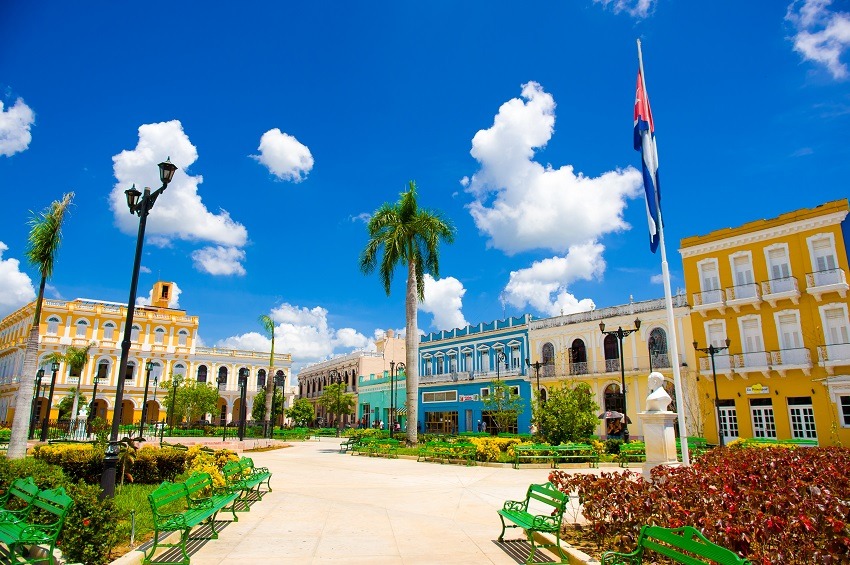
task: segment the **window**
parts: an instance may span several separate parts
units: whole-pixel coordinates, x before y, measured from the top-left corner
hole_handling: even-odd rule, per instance
[[[485,388],[481,388],[480,391],[480,398],[488,397],[490,393],[490,391],[489,387]]]
[[[139,336],[141,328],[137,325],[133,325],[132,327],[131,336],[131,341],[135,342],[139,340]]]
[[[178,346],[185,346],[187,345],[188,335],[188,331],[184,330],[180,330],[178,333]]]
[[[161,298],[164,299],[168,299],[169,297],[169,290],[170,290],[168,285],[163,285],[162,287],[161,294]]]
[[[777,315],[777,325],[781,349],[794,349],[802,347],[802,339],[798,319],[795,312],[781,313]]]
[[[831,236],[822,234],[808,239],[812,263],[814,282],[814,286],[821,286],[843,282],[841,278],[841,274],[837,267],[837,263],[833,240]]]
[[[620,390],[620,386],[617,384],[609,384],[604,391],[604,406],[606,411],[612,411],[623,412],[624,405],[623,396]]]
[[[80,320],[76,322],[76,338],[85,338],[88,326],[88,322],[84,320]]]
[[[840,407],[842,422],[843,427],[850,427],[850,396],[840,396]]]
[[[446,402],[450,402],[457,401],[457,391],[442,391],[440,392],[424,392],[422,396],[422,403]]]
[[[207,383],[207,374],[208,370],[206,365],[200,365],[197,370],[197,375],[196,379],[198,383]]]
[[[474,367],[473,363],[473,359],[472,352],[468,351],[469,352],[465,352],[464,359],[464,366],[463,370],[470,372],[472,372]]]
[[[97,370],[97,377],[99,380],[99,384],[106,384],[106,380],[108,377],[110,366],[110,362],[103,360],[99,362]]]
[[[478,351],[478,362],[480,371],[485,372],[489,372],[491,369],[489,353],[486,348]]]
[[[706,324],[706,332],[709,344],[713,345],[716,347],[725,347],[726,332],[723,322],[714,322]]]
[[[228,371],[226,367],[223,366],[219,368],[218,375],[217,384],[221,385],[226,386],[227,382],[228,375]]]
[[[164,341],[165,331],[163,328],[156,328],[155,331],[155,344],[163,344]]]
[[[132,380],[134,377],[135,367],[135,363],[131,361],[127,363],[125,374],[124,376],[125,380]]]
[[[258,390],[264,388],[266,384],[266,371],[263,369],[259,369],[257,375],[257,386]],[[347,376],[346,381],[347,383]]]
[[[569,353],[570,359],[570,374],[573,375],[588,374],[587,359],[587,355],[585,343],[580,339],[575,339],[572,343]]]
[[[555,356],[553,344],[548,342],[543,345],[542,350],[542,361],[544,365],[554,365]]]
[[[618,339],[613,335],[609,334],[605,336],[603,343],[605,362],[605,368],[606,372],[620,371],[619,354],[619,346]]]
[[[442,355],[438,355],[436,359],[436,374],[442,374],[445,372],[444,369],[444,359]]]
[[[755,291],[754,280],[751,261],[751,257],[748,253],[731,257],[734,280],[735,288],[735,298],[751,298],[755,296]]]
[[[515,370],[521,368],[521,362],[520,351],[518,346],[511,346],[510,351],[510,367]]]
[[[791,276],[791,272],[787,247],[783,245],[779,247],[773,247],[766,250],[766,254],[770,278],[774,281],[773,287],[783,279],[787,279]],[[774,292],[781,292],[781,290],[774,289]]]
[[[702,303],[707,304],[721,301],[719,277],[717,263],[714,259],[700,263],[698,267],[700,275],[700,280],[702,292]]]
[[[754,399],[750,401],[750,407],[754,437],[759,438],[777,438],[774,414],[771,399]]]
[[[53,316],[48,319],[47,329],[47,333],[54,335],[58,333],[58,327],[61,320],[57,317]]]
[[[799,439],[817,439],[814,415],[811,397],[788,397],[789,414],[791,425],[791,432],[792,438]]]
[[[840,307],[833,307],[823,309],[824,324],[825,330],[824,334],[827,341],[827,345],[833,345],[850,343],[850,332],[848,332],[847,316],[844,309]]]
[[[103,327],[103,340],[114,340],[115,324],[111,322],[106,322]]]
[[[648,349],[650,356],[651,365],[654,369],[659,368],[668,368],[671,366],[668,354],[666,332],[661,328],[654,328],[650,333],[648,344]]]
[[[761,329],[760,318],[756,317],[742,318],[739,321],[741,331],[744,367],[761,367],[767,365],[767,359],[764,350]]]
[[[519,386],[512,386],[510,390],[511,395],[515,396],[519,396],[520,394],[520,390]]]

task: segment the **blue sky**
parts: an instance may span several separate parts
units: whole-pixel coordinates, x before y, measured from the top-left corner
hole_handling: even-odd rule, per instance
[[[442,248],[440,280],[428,280],[419,328],[430,331],[530,312],[543,316],[663,296],[659,256],[650,254],[637,153],[632,148],[633,109],[637,66],[636,39],[641,38],[658,143],[667,245],[674,287],[683,285],[677,243],[683,238],[847,196],[850,161],[850,4],[845,1],[752,2],[592,1],[562,2],[302,2],[233,5],[222,3],[4,2],[0,7],[0,184],[0,315],[32,300],[39,275],[24,259],[29,210],[40,210],[69,190],[76,193],[48,296],[127,301],[138,218],[128,213],[122,192],[131,185],[158,187],[156,163],[169,155],[181,170],[150,214],[139,289],[143,297],[158,278],[178,283],[178,306],[200,317],[203,343],[248,348],[268,347],[255,319],[268,312],[278,321],[278,349],[293,353],[296,367],[373,343],[376,331],[404,327],[404,270],[399,271],[389,299],[376,277],[360,274],[357,260],[366,240],[365,219],[384,202],[395,201],[410,179],[417,181],[421,205],[441,210],[457,227],[456,243]]]

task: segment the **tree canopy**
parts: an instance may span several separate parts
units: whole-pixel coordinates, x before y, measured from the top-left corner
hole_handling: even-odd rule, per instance
[[[574,442],[587,440],[593,433],[599,422],[597,412],[600,408],[594,399],[592,390],[587,383],[577,382],[566,382],[553,385],[548,391],[548,399],[542,403],[537,399],[536,412],[534,419],[537,425],[539,434],[543,436],[548,443],[555,445],[567,442]]]

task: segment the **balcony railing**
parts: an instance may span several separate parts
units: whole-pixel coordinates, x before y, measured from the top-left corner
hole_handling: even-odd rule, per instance
[[[724,291],[720,289],[715,289],[702,292],[694,293],[693,297],[694,301],[694,309],[699,310],[705,310],[713,308],[716,308],[723,311],[725,307],[725,300]]]
[[[839,365],[850,365],[850,343],[843,343],[839,344],[818,345],[818,355],[819,363],[829,368]]]
[[[620,363],[619,359],[605,359],[605,368],[606,372],[620,372]]]
[[[846,276],[844,270],[839,268],[834,268],[806,274],[807,288],[807,292],[815,296],[817,300],[820,300],[823,294],[831,292],[838,292],[841,297],[845,297],[848,289],[848,285],[846,281]]]
[[[748,284],[739,285],[728,288],[726,290],[727,303],[734,300],[759,299],[759,291],[757,283],[746,283]]]
[[[755,352],[746,352],[733,355],[733,366],[741,372],[762,371],[766,370],[771,364],[768,352],[764,351],[759,351]]]
[[[714,367],[717,372],[729,372],[732,366],[731,356],[727,354],[715,354],[714,359]],[[699,360],[700,371],[705,372],[712,372],[711,357],[701,357]]]
[[[570,375],[581,375],[588,374],[588,362],[574,362],[570,364]]]
[[[796,277],[781,277],[762,282],[761,285],[762,298],[770,303],[773,308],[778,300],[785,299],[791,299],[796,305],[800,294]]]
[[[664,368],[670,368],[671,366],[668,354],[664,353],[662,354],[653,354],[651,358],[651,365],[653,369]]]
[[[793,348],[789,349],[783,349],[770,352],[770,360],[772,365],[776,366],[795,365],[793,366],[811,365],[811,357],[809,349],[805,348]]]

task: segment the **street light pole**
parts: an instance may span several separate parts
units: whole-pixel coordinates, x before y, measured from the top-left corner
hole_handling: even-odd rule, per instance
[[[130,214],[137,214],[140,218],[127,310],[123,339],[121,345],[121,353],[110,437],[104,459],[104,469],[101,479],[102,496],[112,498],[115,490],[115,481],[119,450],[118,440],[125,375],[128,363],[137,288],[146,223],[146,219],[156,200],[172,180],[177,167],[168,160],[159,164],[161,187],[153,192],[146,187],[143,194],[134,187],[125,191]]]
[[[636,327],[624,330],[621,326],[615,331],[605,331],[605,326],[604,322],[600,322],[599,327],[602,334],[607,335],[612,335],[617,337],[619,344],[619,357],[621,376],[621,380],[623,404],[623,437],[624,443],[629,443],[629,436],[626,391],[624,365],[623,344],[623,339],[627,336],[639,330],[641,323],[640,319],[636,318],[634,323]]]
[[[150,375],[154,365],[153,360],[148,360],[145,365],[146,373],[145,387],[144,391],[142,412],[141,416],[139,437],[144,437],[144,427],[146,422],[147,412],[147,398],[150,381]]]
[[[270,438],[273,437],[273,432],[276,414],[275,407],[276,393],[276,389],[279,387],[283,388],[285,385],[285,374],[281,372],[275,374],[273,382],[273,391],[271,413],[270,422],[271,420],[271,427]]]
[[[240,441],[244,441],[245,429],[245,422],[247,415],[246,399],[247,395],[247,384],[249,372],[247,368],[241,368],[239,371],[238,382],[240,389],[240,411],[239,434]]]
[[[724,447],[725,444],[723,430],[721,424],[719,397],[715,361],[714,357],[716,353],[727,350],[731,344],[731,340],[727,338],[725,341],[725,347],[716,347],[710,343],[708,348],[699,348],[697,340],[693,342],[694,349],[697,351],[709,354],[711,361],[713,379],[715,396],[715,402],[717,425],[719,443],[720,447]]]
[[[93,379],[93,385],[94,385],[91,403],[90,403],[88,419],[89,421],[93,418],[93,414],[95,410],[96,405],[95,404],[98,385],[102,377],[101,376],[100,367]]]
[[[390,377],[389,386],[390,408],[390,416],[389,420],[390,432],[390,436],[391,438],[395,430],[394,421],[394,403],[395,399],[394,394],[394,382],[395,360],[390,361]]]
[[[221,392],[226,385],[227,380],[225,375],[220,373],[217,379],[220,397],[221,396]],[[222,442],[226,441],[227,428],[226,411],[226,406],[227,402],[225,399],[225,416],[222,423]]]
[[[537,385],[538,399],[542,401],[541,397],[541,393],[539,372],[540,368],[545,365],[539,361],[535,361],[534,363],[531,363],[529,358],[526,358],[525,361],[527,367],[532,367],[535,369]]]
[[[37,418],[36,407],[37,409],[37,402],[40,395],[40,390],[42,379],[44,375],[44,369],[42,368],[36,372],[36,385],[35,394],[33,398],[31,412],[31,418],[29,436],[30,438],[34,435]]]
[[[174,420],[174,416],[176,397],[176,392],[178,387],[180,383],[180,376],[175,374],[172,378],[172,393],[171,402],[169,408],[170,435],[173,435]]]
[[[51,365],[52,375],[48,399],[46,414],[43,420],[40,441],[44,442],[47,441],[48,430],[50,414],[51,409],[57,373],[60,366],[59,362],[53,361]]]

